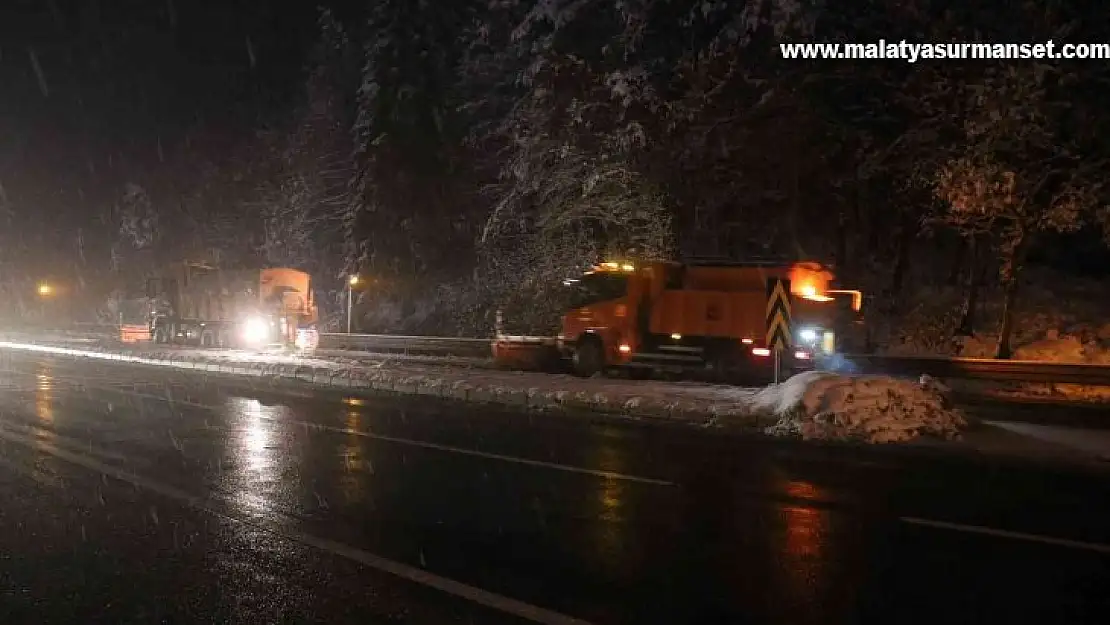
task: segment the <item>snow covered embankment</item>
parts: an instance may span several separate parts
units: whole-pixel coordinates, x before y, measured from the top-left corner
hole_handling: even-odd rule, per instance
[[[803,438],[844,438],[878,442],[906,441],[922,434],[953,438],[965,423],[958,413],[945,407],[941,392],[910,382],[873,376],[844,376],[827,373],[806,373],[766,389],[742,388],[687,382],[643,382],[602,378],[583,379],[564,375],[475,369],[396,362],[354,363],[282,355],[208,350],[109,350],[0,340],[0,348],[170,367],[212,373],[294,380],[322,387],[436,396],[445,398],[495,403],[533,409],[581,410],[644,418],[682,421],[697,425],[761,430],[778,435],[801,434]]]
[[[926,376],[917,382],[881,376],[847,376],[823,372],[807,372],[760,391],[752,399],[753,411],[775,414],[780,420],[766,432],[777,435],[799,435],[804,439],[841,439],[860,440],[872,443],[904,442],[924,435],[954,440],[967,425],[967,421],[958,410],[951,407],[945,388]]]

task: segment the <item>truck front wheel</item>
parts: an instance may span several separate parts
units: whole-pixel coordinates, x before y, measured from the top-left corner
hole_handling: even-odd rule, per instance
[[[605,367],[605,358],[602,343],[596,336],[584,336],[577,341],[573,356],[574,374],[583,377],[590,377],[603,371]]]

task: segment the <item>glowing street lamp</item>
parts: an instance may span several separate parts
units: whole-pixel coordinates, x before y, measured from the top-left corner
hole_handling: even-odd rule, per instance
[[[42,283],[38,285],[37,291],[39,295],[44,297],[49,296],[55,291],[52,286],[46,283]]]
[[[351,334],[352,330],[352,311],[353,287],[359,284],[359,275],[352,275],[348,277],[347,284],[348,288],[347,297],[347,334]]]

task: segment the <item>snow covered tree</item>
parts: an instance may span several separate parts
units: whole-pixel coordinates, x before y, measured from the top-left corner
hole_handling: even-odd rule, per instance
[[[1020,272],[1028,252],[1039,234],[1079,230],[1086,217],[1103,205],[1103,170],[1107,164],[1106,155],[1090,151],[1091,143],[1075,132],[1086,118],[1084,111],[1073,109],[1067,93],[1069,76],[1046,64],[1031,64],[1023,66],[1010,65],[991,68],[982,84],[973,90],[975,107],[966,121],[964,149],[940,169],[936,181],[937,196],[948,204],[940,218],[961,232],[992,234],[1001,258],[1000,276],[1005,298],[996,357],[1009,358],[1012,353],[1010,342]]]
[[[492,282],[495,300],[510,313],[509,317],[529,330],[548,329],[560,304],[558,297],[563,279],[581,274],[589,266],[607,259],[654,260],[672,258],[674,247],[670,213],[664,197],[639,174],[620,161],[610,162],[565,146],[562,152],[518,153],[518,157],[534,157],[536,161],[516,162],[512,170],[526,176],[530,167],[542,168],[546,175],[543,181],[534,178],[511,185],[488,219],[480,241],[487,254],[486,278]]]
[[[311,272],[318,288],[337,288],[342,267],[342,217],[346,202],[346,187],[349,177],[349,96],[345,91],[343,71],[344,35],[331,18],[330,11],[321,13],[321,35],[306,63],[304,87],[286,110],[258,121],[254,133],[228,145],[209,133],[198,132],[191,137],[180,169],[189,181],[181,197],[181,246],[187,256],[209,260],[227,266],[290,266]]]
[[[650,117],[636,108],[646,84],[625,69],[620,8],[604,2],[500,3],[472,24],[460,73],[459,93],[467,100],[463,111],[474,121],[467,139],[476,158],[475,177],[488,182],[484,191],[494,207],[484,216],[479,242],[483,265],[478,272],[484,288],[495,305],[509,308],[514,322],[531,315],[523,330],[546,325],[556,305],[551,299],[564,280],[605,255],[656,257],[670,252],[672,234],[666,197],[637,168],[632,151],[646,139],[640,125]]]
[[[664,94],[659,128],[649,154],[652,177],[661,181],[680,207],[677,222],[684,235],[685,252],[736,255],[793,253],[808,243],[798,240],[799,224],[804,222],[808,182],[822,177],[812,175],[817,162],[811,149],[816,134],[807,113],[809,107],[801,100],[794,70],[799,66],[779,59],[777,42],[793,39],[812,40],[814,15],[811,3],[767,1],[659,4],[644,35],[643,50],[656,52],[643,68],[657,77],[657,93]],[[653,40],[646,37],[652,30],[673,38],[669,48],[658,48],[663,37]],[[786,219],[766,219],[770,211]]]
[[[296,267],[309,271],[322,283],[332,286],[341,273],[341,262],[334,253],[343,243],[343,218],[347,203],[346,186],[350,177],[349,98],[344,90],[350,51],[346,33],[330,11],[322,10],[319,19],[320,37],[312,53],[303,92],[289,120],[284,120],[273,130],[258,134],[258,146],[263,160],[262,175],[255,178],[253,188],[243,202],[256,217],[259,230],[256,245],[260,256],[267,264]]]
[[[158,228],[158,215],[153,209],[150,198],[146,190],[138,184],[128,182],[124,187],[122,196],[116,207],[116,212],[121,239],[136,249],[148,248],[155,243],[159,235]]]
[[[466,165],[461,148],[465,132],[451,95],[462,44],[457,37],[476,3],[441,0],[384,0],[373,5],[362,30],[363,62],[353,127],[354,155],[351,208],[346,222],[349,264],[366,266],[377,275],[413,279],[429,272],[449,275],[456,272],[472,248],[473,230],[467,215],[472,190],[464,184]]]
[[[937,169],[962,133],[963,85],[976,79],[968,73],[975,68],[955,63],[924,62],[912,63],[829,62],[814,60],[789,64],[783,69],[817,119],[807,144],[814,158],[823,160],[818,171],[829,182],[822,208],[837,215],[835,255],[843,276],[877,294],[882,307],[894,312],[905,301],[903,286],[923,278],[924,268],[910,261],[919,236],[932,236],[931,247],[962,248],[944,229],[921,229],[933,203],[931,184]],[[960,30],[971,18],[960,7],[942,6],[923,0],[896,3],[868,0],[818,12],[813,37],[821,42],[924,40],[974,40],[974,32]]]
[[[155,250],[157,244],[162,238],[160,229],[159,214],[154,208],[149,195],[145,188],[133,182],[129,182],[124,185],[121,196],[114,206],[114,222],[118,236],[112,247],[112,268],[116,271],[127,270],[138,261],[139,253],[149,257]]]

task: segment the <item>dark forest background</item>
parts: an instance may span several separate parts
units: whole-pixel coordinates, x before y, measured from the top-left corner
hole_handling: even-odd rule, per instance
[[[158,264],[188,256],[234,265],[275,264],[312,271],[326,306],[341,315],[345,275],[362,275],[357,325],[361,331],[488,335],[499,307],[521,332],[549,330],[560,280],[600,257],[810,257],[835,264],[841,283],[867,291],[874,315],[896,316],[915,289],[943,284],[962,293],[954,322],[965,332],[1006,321],[1020,304],[1022,267],[1045,263],[1070,274],[1104,276],[1110,117],[1110,60],[785,60],[779,42],[1022,42],[1091,43],[1110,40],[1110,13],[1091,2],[1039,2],[704,0],[377,0],[283,10],[258,8],[252,3],[29,3],[11,11],[0,30],[0,69],[9,88],[0,93],[0,283],[10,315],[45,275],[73,284],[80,310],[102,310],[123,285]],[[998,289],[1007,303],[1000,319],[974,319],[979,288]]]

